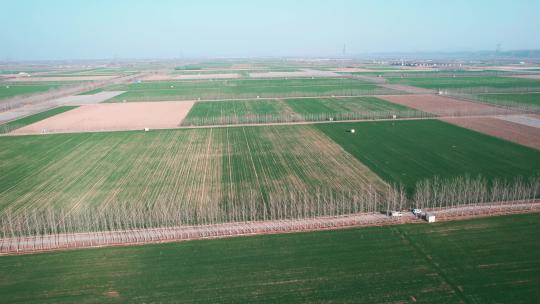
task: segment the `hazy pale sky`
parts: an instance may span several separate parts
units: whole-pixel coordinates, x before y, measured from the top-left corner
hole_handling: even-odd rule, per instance
[[[190,1],[144,0],[0,0],[0,60],[87,59],[126,58],[234,57],[277,56],[340,56],[345,43],[348,55],[375,52],[458,51],[493,50],[499,42],[503,50],[528,49],[540,49],[540,0],[399,0],[369,1],[353,0],[311,1],[273,0],[263,1],[251,0],[206,0]]]

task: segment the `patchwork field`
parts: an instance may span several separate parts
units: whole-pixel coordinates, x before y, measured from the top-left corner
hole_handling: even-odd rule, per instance
[[[72,212],[85,209],[127,206],[134,208],[159,208],[180,213],[182,220],[188,223],[198,218],[226,221],[233,219],[220,217],[224,214],[239,216],[248,209],[262,217],[289,212],[274,204],[278,198],[286,198],[288,208],[296,206],[290,195],[297,193],[312,193],[323,190],[343,194],[349,192],[378,191],[386,187],[382,180],[331,140],[311,126],[278,126],[266,127],[203,129],[165,131],[64,134],[41,136],[0,137],[0,145],[5,148],[0,150],[0,211],[11,205],[13,211],[36,210],[53,207]],[[245,203],[255,204],[246,208]],[[318,202],[303,202],[312,205]]]
[[[540,128],[537,126],[526,125],[522,123],[518,123],[520,119],[516,119],[517,122],[508,121],[504,119],[512,119],[517,117],[515,116],[500,116],[502,117],[462,118],[445,118],[441,120],[479,132],[500,138],[523,145],[540,150]],[[527,119],[525,116],[523,119]]]
[[[488,104],[462,100],[452,98],[433,95],[388,95],[381,98],[391,102],[406,106],[437,115],[442,117],[441,120],[479,132],[538,149],[540,146],[540,129],[535,125],[527,125],[503,121],[504,119],[514,117],[520,107],[496,107]]]
[[[194,106],[185,120],[183,125],[205,125],[251,123],[262,123],[296,121],[310,121],[327,120],[331,117],[335,119],[359,119],[363,117],[367,118],[376,115],[385,115],[391,117],[391,113],[413,112],[411,109],[373,97],[350,97],[342,98],[337,97],[333,98],[300,98],[286,99],[211,101],[197,102]]]
[[[302,303],[327,302],[360,303],[531,303],[536,301],[540,282],[539,242],[534,242],[540,232],[540,215],[537,213],[422,225],[408,225],[277,235],[271,235],[129,247],[94,249],[30,255],[1,257],[0,265],[0,297],[8,303],[80,303],[91,302],[110,303],[125,302],[136,303],[159,302],[204,303],[229,302]]]
[[[316,79],[300,79],[246,80],[182,81],[149,81],[119,86],[110,86],[107,90],[124,90],[128,92],[113,99],[112,101],[123,101],[181,100],[206,99],[237,99],[244,98],[248,99],[263,98],[285,97],[328,96],[334,95],[339,96],[364,95],[390,93],[395,91],[378,87],[370,83],[349,79]]]
[[[480,175],[489,178],[512,179],[518,176],[527,177],[539,175],[540,169],[540,151],[435,120],[425,120],[421,121],[405,121],[361,123],[321,124],[316,126],[350,153],[389,183],[403,183],[410,193],[418,181],[436,176],[443,178],[449,178],[467,174],[474,176]],[[356,132],[352,135],[346,131],[354,128]]]

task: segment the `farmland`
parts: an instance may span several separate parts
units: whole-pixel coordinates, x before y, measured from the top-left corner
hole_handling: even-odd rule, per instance
[[[0,133],[6,133],[19,128],[29,125],[42,120],[49,117],[74,109],[77,106],[63,106],[32,115],[3,124],[0,124]]]
[[[377,114],[390,113],[412,112],[411,109],[373,97],[352,97],[342,98],[337,97],[333,98],[306,98],[242,100],[218,101],[211,101],[197,102],[192,109],[184,122],[184,125],[195,125],[249,123],[326,120],[330,117],[337,119],[349,119],[367,117]]]
[[[428,303],[537,303],[540,295],[540,46],[538,39],[540,1],[523,0],[476,3],[469,1],[234,1],[115,1],[4,1],[0,15],[3,36],[0,51],[0,303],[373,303],[399,304]]]
[[[128,91],[110,101],[118,101],[184,100],[189,99],[229,99],[248,98],[291,97],[344,95],[349,96],[392,92],[392,90],[381,88],[375,85],[357,80],[345,79],[322,79],[305,79],[241,80],[197,81],[149,81],[119,86],[112,86],[106,89],[111,90],[123,90]]]
[[[259,116],[264,116],[279,117],[292,114],[293,112],[283,100],[232,100],[228,101],[208,101],[195,103],[193,107],[184,121],[183,125],[197,125],[217,123],[222,121],[231,123],[238,122],[238,123],[256,121]]]
[[[530,303],[536,300],[540,278],[539,243],[534,241],[540,231],[540,215],[537,213],[423,225],[405,225],[278,235],[270,235],[128,247],[93,249],[0,258],[0,297],[8,303],[50,303],[95,302],[105,303],[128,302],[134,303],[153,302],[211,303],[222,302],[310,303],[334,301],[348,303],[418,302],[423,303],[463,302],[488,303]]]
[[[527,177],[537,175],[540,171],[540,155],[539,151],[435,120],[426,120],[422,121],[409,121],[358,123],[326,124],[317,125],[318,129],[322,131],[375,172],[390,183],[403,183],[410,193],[418,181],[436,176],[447,178],[468,174],[472,176],[480,175],[489,178],[513,179],[517,176]],[[353,128],[357,131],[353,136],[345,131]]]
[[[0,159],[9,161],[0,161],[0,211],[10,207],[10,213],[51,208],[73,212],[95,209],[116,208],[123,206],[179,211],[183,223],[206,221],[238,221],[247,209],[260,218],[281,214],[279,202],[294,205],[290,195],[320,191],[329,191],[337,193],[381,191],[386,187],[381,179],[312,126],[277,126],[267,127],[178,130],[170,131],[67,134],[41,136],[1,137]]]

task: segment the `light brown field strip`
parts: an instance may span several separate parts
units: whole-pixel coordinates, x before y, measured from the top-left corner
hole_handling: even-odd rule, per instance
[[[413,94],[431,94],[435,92],[435,90],[428,89],[411,86],[398,84],[381,84],[380,86],[390,89],[401,91]]]
[[[180,102],[146,102],[98,104],[84,105],[78,108],[49,118],[27,126],[14,131],[13,134],[34,134],[58,132],[78,132],[101,131],[136,130],[147,128],[175,128],[181,123],[195,102],[187,101]]]
[[[486,113],[497,113],[500,108],[484,104],[461,100],[429,94],[419,94],[417,95],[390,95],[380,96],[380,98],[390,102],[399,104],[411,108],[438,115],[448,114],[450,112],[471,114],[475,113],[479,114]]]

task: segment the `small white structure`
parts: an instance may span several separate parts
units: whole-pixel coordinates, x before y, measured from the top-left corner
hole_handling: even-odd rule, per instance
[[[144,128],[144,131],[147,132],[151,129],[148,128]]]
[[[355,133],[355,129],[351,129],[350,131],[351,133]]]
[[[422,210],[420,209],[414,208],[413,210],[412,208],[412,213],[417,216],[422,214]]]
[[[256,98],[259,99],[260,97],[258,94]]]
[[[402,217],[403,215],[403,213],[399,211],[390,211],[390,216],[393,217]]]
[[[170,88],[174,88],[174,85],[171,85]]]
[[[334,119],[335,118],[331,117],[330,116],[329,121],[333,121]]]
[[[436,221],[436,217],[435,215],[430,213],[426,213],[425,215],[425,219],[428,223],[432,223]]]
[[[392,117],[393,119],[397,119],[397,115],[394,114]]]

